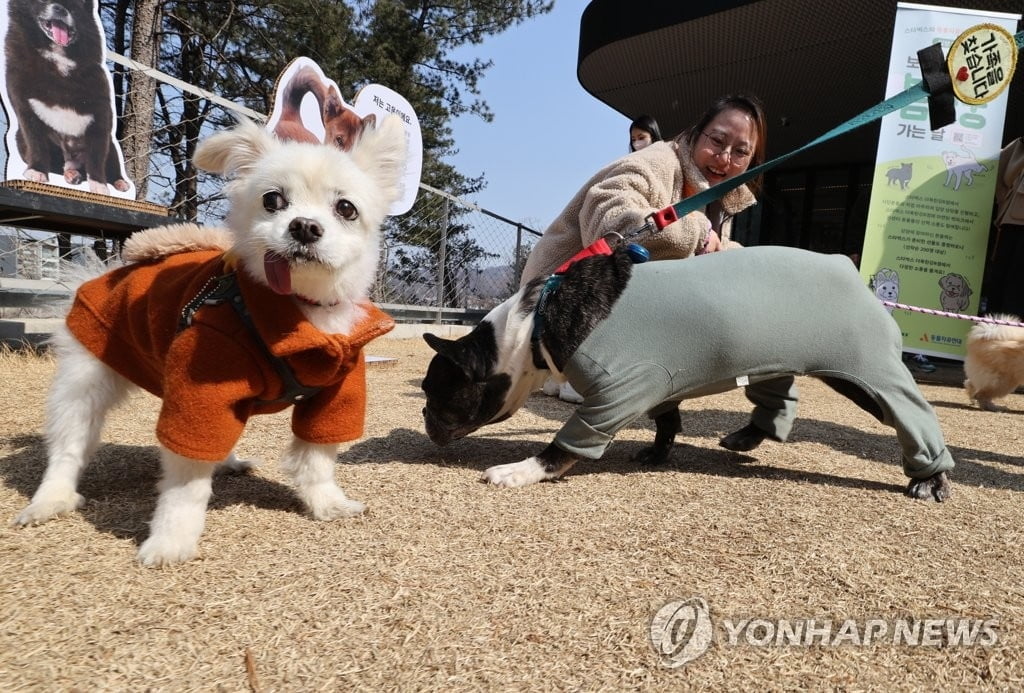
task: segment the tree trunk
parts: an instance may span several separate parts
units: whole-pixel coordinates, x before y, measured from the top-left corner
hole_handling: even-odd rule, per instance
[[[128,177],[135,183],[137,199],[146,199],[155,104],[156,80],[138,72],[133,72],[130,76],[123,117],[124,131],[122,146]],[[156,67],[158,60],[159,36],[163,0],[138,0],[135,4],[131,43],[131,59],[150,67]]]

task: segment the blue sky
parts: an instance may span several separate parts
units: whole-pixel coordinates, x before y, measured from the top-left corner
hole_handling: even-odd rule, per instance
[[[485,175],[488,187],[469,201],[542,232],[585,181],[603,165],[627,153],[629,120],[585,91],[576,77],[580,17],[586,4],[580,0],[559,0],[550,13],[530,20],[478,45],[465,48],[454,57],[475,56],[495,62],[478,85],[481,95],[495,115],[490,124],[477,117],[460,116],[452,125],[458,154],[447,160],[466,176]]]

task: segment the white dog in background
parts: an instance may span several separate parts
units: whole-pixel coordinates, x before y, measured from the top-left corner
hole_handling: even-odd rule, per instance
[[[1024,383],[1024,329],[1018,316],[1007,314],[996,314],[988,317],[1014,324],[1004,325],[992,323],[976,323],[968,333],[966,356],[964,367],[966,392],[971,400],[976,400],[982,409],[990,411],[1006,411],[1006,407],[995,404],[993,400],[1008,396]]]
[[[227,232],[182,224],[134,234],[124,256],[129,263],[80,286],[64,329],[52,341],[59,364],[48,400],[45,432],[49,458],[43,481],[15,523],[31,525],[79,508],[84,500],[76,488],[80,473],[97,446],[106,412],[138,385],[163,398],[157,430],[163,474],[150,533],[137,554],[144,565],[163,565],[189,560],[196,555],[217,462],[236,469],[248,467],[231,453],[249,414],[270,413],[294,404],[293,440],[280,462],[315,519],[330,520],[362,513],[364,505],[348,498],[334,480],[337,444],[361,436],[365,408],[365,372],[361,346],[394,326],[392,321],[367,301],[379,253],[379,230],[390,204],[398,197],[405,158],[405,132],[400,120],[392,116],[365,132],[350,153],[325,145],[281,141],[249,121],[202,141],[194,158],[198,167],[234,178],[226,187],[231,205]],[[160,288],[173,285],[197,267],[217,268],[216,287],[225,276],[238,291],[223,302],[197,283],[168,306],[154,298]],[[151,288],[130,302],[104,298],[107,285],[126,285],[149,272]],[[132,307],[141,301],[172,316],[169,321],[154,319],[152,311],[132,323]],[[303,386],[314,389],[292,397],[280,364]],[[96,334],[101,332],[107,349],[97,349]],[[177,321],[183,310],[190,317],[184,324]]]

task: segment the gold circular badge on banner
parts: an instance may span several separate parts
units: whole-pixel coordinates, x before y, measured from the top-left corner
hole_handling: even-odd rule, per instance
[[[1017,58],[1017,48],[1014,36],[1001,27],[987,23],[972,27],[962,33],[953,41],[947,56],[947,65],[955,96],[967,104],[984,104],[996,98],[1009,84],[1015,70]]]

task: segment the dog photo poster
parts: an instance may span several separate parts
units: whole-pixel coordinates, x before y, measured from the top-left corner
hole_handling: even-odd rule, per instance
[[[389,114],[396,114],[402,119],[406,137],[407,152],[405,170],[402,181],[402,194],[389,210],[391,216],[401,215],[411,209],[418,191],[422,165],[422,138],[419,123],[413,108],[404,97],[383,85],[371,84],[360,89],[352,106],[346,104],[336,83],[328,78],[316,62],[304,56],[290,62],[277,80],[271,114],[265,126],[281,139],[332,144],[347,152],[365,129],[376,127],[379,120]]]
[[[127,199],[135,200],[135,185],[125,175],[124,158],[115,134],[116,123],[112,77],[106,67],[106,41],[96,2],[45,3],[32,0],[0,0],[0,37],[4,46],[0,56],[0,96],[8,125],[4,140],[6,152],[4,180],[25,180]]]

